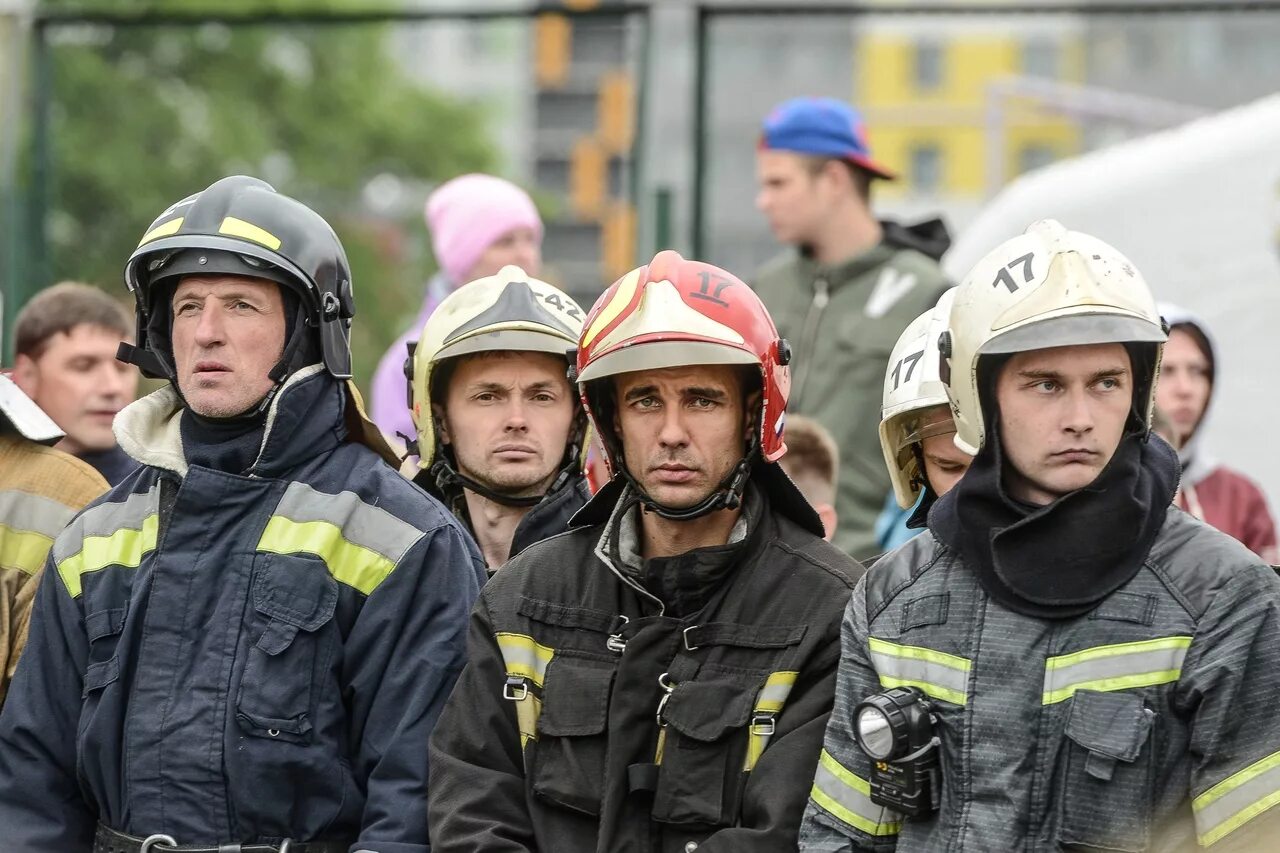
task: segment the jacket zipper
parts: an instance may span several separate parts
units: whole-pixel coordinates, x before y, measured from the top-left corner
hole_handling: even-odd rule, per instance
[[[796,342],[801,350],[796,360],[799,367],[790,397],[793,402],[801,399],[811,368],[813,352],[816,347],[816,332],[822,316],[829,302],[829,282],[825,277],[819,276],[814,281],[814,294],[802,328],[801,340]]]

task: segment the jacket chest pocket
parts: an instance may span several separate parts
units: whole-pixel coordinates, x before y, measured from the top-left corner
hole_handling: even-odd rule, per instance
[[[1072,696],[1063,743],[1065,768],[1059,792],[1060,822],[1059,841],[1066,844],[1120,851],[1139,851],[1147,849],[1150,832],[1152,749],[1147,746],[1155,718],[1154,712],[1146,708],[1139,694],[1121,692],[1109,693],[1081,690]]]
[[[255,560],[250,599],[251,610],[246,630],[252,643],[248,650],[237,699],[237,720],[248,734],[298,743],[310,742],[313,689],[328,666],[335,639],[325,627],[333,620],[337,599],[337,586],[322,560],[308,555],[258,554]]]
[[[82,698],[87,698],[118,679],[119,672],[118,646],[128,608],[122,607],[100,610],[86,615],[84,620],[86,636],[89,642],[89,660],[83,679]]]
[[[730,825],[736,822],[748,755],[748,723],[752,724],[752,712],[758,692],[741,677],[719,677],[707,672],[701,678],[675,685],[661,712],[662,728],[659,735],[658,778],[652,813],[654,820],[673,824],[706,826]],[[773,720],[762,718],[757,725],[773,727]]]
[[[608,714],[616,662],[560,652],[548,663],[542,697],[542,708],[537,723],[537,740],[531,747],[530,782],[534,795],[543,800],[594,817],[600,814],[605,771]]]

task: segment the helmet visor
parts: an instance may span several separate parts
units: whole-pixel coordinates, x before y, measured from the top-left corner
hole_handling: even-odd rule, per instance
[[[1143,318],[1110,313],[1081,313],[1041,320],[992,337],[978,349],[981,355],[1008,354],[1059,347],[1113,343],[1165,343],[1166,335],[1158,325]]]

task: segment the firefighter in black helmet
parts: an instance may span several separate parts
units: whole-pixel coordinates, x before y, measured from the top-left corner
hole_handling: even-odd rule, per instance
[[[483,564],[467,536],[442,506],[396,474],[350,383],[349,335],[354,306],[350,272],[341,243],[320,215],[253,178],[231,176],[172,206],[150,226],[126,267],[126,280],[137,299],[138,344],[121,354],[170,384],[124,410],[114,426],[121,446],[143,467],[74,519],[54,543],[35,605],[28,657],[15,681],[0,729],[0,816],[5,850],[40,853],[89,849],[114,853],[206,849],[424,853],[429,849],[424,803],[428,773],[427,739],[459,669],[467,611],[483,579]]]

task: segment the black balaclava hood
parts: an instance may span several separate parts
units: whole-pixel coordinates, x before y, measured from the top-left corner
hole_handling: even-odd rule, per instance
[[[987,430],[986,441],[966,473],[952,490],[937,500],[929,515],[929,528],[945,544],[959,552],[989,596],[1011,610],[1035,618],[1068,618],[1086,614],[1137,574],[1163,524],[1178,484],[1179,467],[1175,451],[1158,436],[1148,436],[1144,416],[1133,417],[1111,460],[1092,483],[1043,506],[1028,505],[1011,497],[1005,489],[998,409],[994,392],[995,380],[1007,357],[987,357],[981,365],[981,403]],[[1129,346],[1134,376],[1140,376],[1149,360],[1137,347]],[[1146,397],[1140,381],[1135,384],[1135,409]]]

